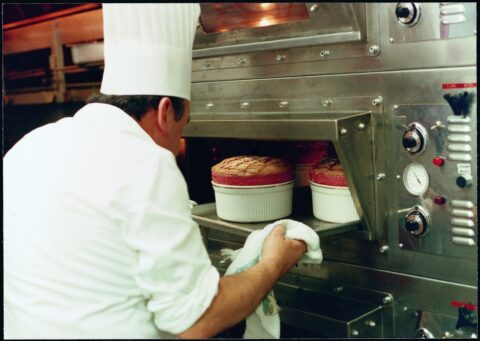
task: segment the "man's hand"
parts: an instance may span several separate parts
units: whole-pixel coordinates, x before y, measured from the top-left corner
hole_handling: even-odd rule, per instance
[[[240,273],[222,277],[219,283],[219,289],[210,306],[195,324],[178,336],[182,338],[209,338],[228,328],[233,326],[251,314],[257,307],[281,276],[297,263],[307,248],[303,241],[285,239],[285,228],[282,224],[275,227],[263,243],[262,256],[259,263]]]
[[[305,242],[299,240],[285,239],[285,227],[282,225],[276,225],[265,240],[263,244],[262,256],[260,262],[267,262],[276,268],[279,272],[279,278],[288,271],[291,267],[297,263],[307,249]]]

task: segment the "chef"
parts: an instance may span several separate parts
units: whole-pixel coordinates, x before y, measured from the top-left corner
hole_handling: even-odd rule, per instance
[[[221,278],[209,258],[196,223],[192,220],[186,183],[176,164],[183,128],[189,120],[192,47],[199,14],[199,4],[103,4],[105,69],[100,93],[73,116],[39,128],[26,135],[4,157],[4,337],[10,338],[156,338],[177,336],[187,338],[211,337],[242,320],[253,311],[279,278],[299,259],[305,250],[304,242],[284,239],[284,227],[276,227],[265,241],[260,262],[242,273]]]

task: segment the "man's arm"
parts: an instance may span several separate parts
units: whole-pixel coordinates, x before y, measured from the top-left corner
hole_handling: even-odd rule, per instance
[[[218,292],[210,306],[194,325],[179,335],[180,338],[209,338],[234,325],[251,314],[265,297],[280,277],[296,264],[306,250],[306,244],[302,241],[284,239],[285,228],[281,225],[274,228],[263,244],[263,250],[261,259],[258,264],[243,272],[234,275],[222,277],[219,282]]]

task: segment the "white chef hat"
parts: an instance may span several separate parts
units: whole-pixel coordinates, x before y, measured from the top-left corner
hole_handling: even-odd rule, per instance
[[[192,48],[200,11],[199,5],[191,3],[133,4],[107,4],[103,3],[104,42],[104,55],[105,65],[101,89],[101,93],[109,95],[152,95],[173,96],[190,100],[192,57]]]

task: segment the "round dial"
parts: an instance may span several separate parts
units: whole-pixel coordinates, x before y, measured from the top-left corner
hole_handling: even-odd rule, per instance
[[[403,181],[404,185],[408,192],[414,195],[419,196],[425,193],[429,186],[429,178],[427,170],[419,163],[410,163],[405,169],[403,173]]]
[[[411,26],[415,25],[418,21],[420,17],[421,9],[420,5],[417,3],[397,3],[395,11],[396,16],[398,21],[402,24],[406,25]]]
[[[408,213],[405,218],[405,222],[404,226],[407,231],[412,235],[416,237],[420,237],[426,234],[428,231],[430,223],[430,219],[429,214],[427,210],[420,206],[414,206]]]
[[[424,152],[428,144],[428,134],[426,129],[421,124],[417,122],[413,122],[407,126],[407,128],[403,135],[402,142],[404,148],[412,154],[416,154],[418,155]]]

